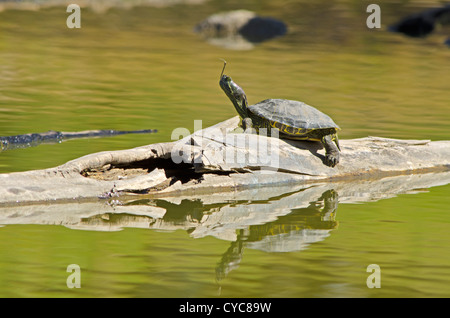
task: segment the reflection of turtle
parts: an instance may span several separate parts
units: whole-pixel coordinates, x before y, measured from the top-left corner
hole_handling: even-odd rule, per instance
[[[326,152],[325,163],[329,166],[334,167],[339,161],[339,152],[340,150],[337,135],[337,130],[340,129],[329,116],[321,112],[315,108],[302,102],[282,99],[267,99],[256,104],[248,106],[247,99],[245,94],[241,87],[234,83],[230,77],[226,75],[221,75],[220,86],[232,102],[242,120],[242,125],[245,131],[254,127],[257,132],[262,128],[266,128],[269,136],[271,127],[279,129],[281,138],[300,140],[304,140],[321,141],[324,146]]]
[[[270,252],[285,252],[300,251],[306,249],[309,245],[323,240],[330,235],[330,231],[337,227],[338,223],[335,219],[338,206],[338,194],[334,189],[330,189],[322,193],[318,200],[311,201],[307,207],[291,209],[291,213],[283,216],[279,216],[276,220],[262,224],[253,224],[244,229],[238,230],[236,240],[231,243],[227,251],[223,254],[221,259],[216,268],[216,280],[220,281],[224,279],[230,271],[238,268],[243,256],[244,248],[250,248]]]

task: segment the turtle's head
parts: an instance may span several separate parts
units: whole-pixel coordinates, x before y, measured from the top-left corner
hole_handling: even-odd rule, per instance
[[[219,81],[220,86],[225,93],[231,101],[235,107],[241,118],[247,118],[247,99],[245,94],[242,88],[238,85],[232,81],[231,77],[225,75],[221,75],[220,82]]]

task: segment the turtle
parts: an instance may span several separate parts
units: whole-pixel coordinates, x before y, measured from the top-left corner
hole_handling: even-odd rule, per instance
[[[317,109],[303,102],[283,99],[267,99],[253,105],[248,106],[247,98],[242,88],[238,85],[228,76],[223,74],[226,64],[225,60],[219,83],[222,89],[233,104],[241,119],[241,125],[245,133],[250,133],[254,130],[259,134],[259,128],[266,128],[270,137],[270,130],[274,128],[279,129],[279,138],[298,140],[320,141],[325,149],[325,158],[324,162],[327,166],[334,167],[339,163],[340,153],[340,148],[337,133],[340,128],[330,117]]]

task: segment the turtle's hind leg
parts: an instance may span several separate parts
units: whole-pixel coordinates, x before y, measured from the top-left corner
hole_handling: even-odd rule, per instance
[[[323,145],[325,149],[325,164],[328,166],[332,167],[336,166],[339,162],[340,155],[338,145],[339,144],[332,141],[337,140],[337,136],[335,135],[325,135],[321,140]]]

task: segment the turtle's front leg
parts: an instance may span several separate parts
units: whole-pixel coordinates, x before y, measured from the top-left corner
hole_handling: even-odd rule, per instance
[[[322,138],[322,142],[325,149],[325,162],[327,166],[333,167],[339,163],[340,153],[339,155],[339,150],[336,145],[333,141],[332,139],[333,135],[327,135]]]
[[[244,131],[244,133],[254,133],[253,123],[251,118],[247,117],[242,120],[242,124]]]

